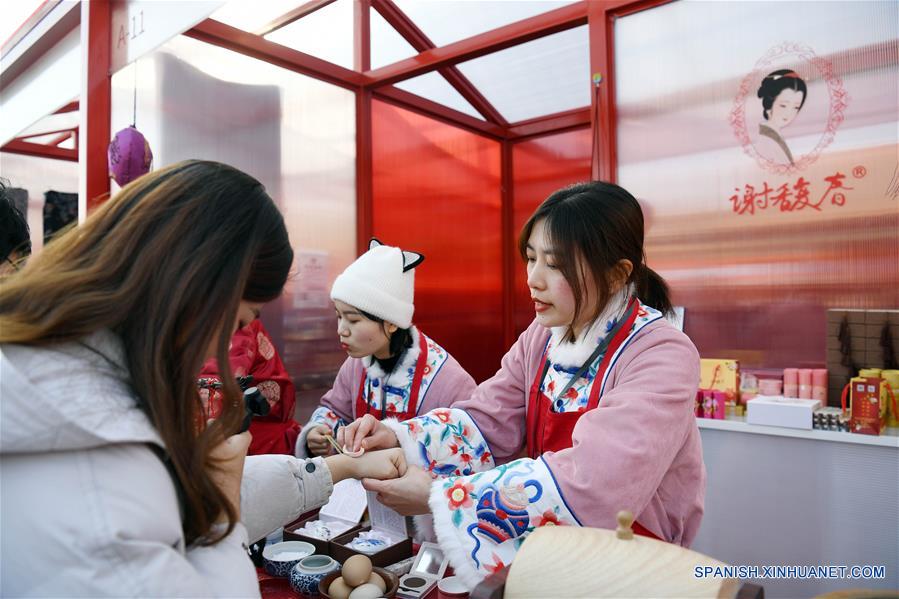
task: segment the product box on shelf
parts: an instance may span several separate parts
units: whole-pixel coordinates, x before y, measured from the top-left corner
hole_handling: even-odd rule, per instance
[[[725,392],[725,402],[740,403],[740,388],[741,384],[739,362],[731,359],[700,359],[701,368],[700,377],[700,390],[718,390]]]
[[[759,395],[747,403],[747,411],[746,422],[750,424],[802,429],[811,430],[813,426],[813,413],[822,406],[819,400],[763,396]]]
[[[368,492],[367,497],[370,525],[334,538],[330,542],[330,556],[342,563],[352,555],[363,554],[368,556],[374,566],[383,567],[395,563],[412,556],[412,540],[408,535],[405,517],[380,503],[377,499],[377,493]],[[356,540],[362,535],[367,535],[373,532],[378,536],[369,542],[361,544]]]
[[[886,409],[888,398],[887,386],[882,378],[876,377],[853,377],[850,382],[849,394],[850,398],[850,432],[859,434],[880,435],[886,419]]]
[[[306,541],[314,545],[317,554],[330,555],[330,540],[345,534],[351,534],[361,529],[359,523],[365,511],[367,495],[360,481],[353,479],[347,479],[337,483],[327,504],[322,507],[317,514],[304,517],[284,527],[284,540]]]

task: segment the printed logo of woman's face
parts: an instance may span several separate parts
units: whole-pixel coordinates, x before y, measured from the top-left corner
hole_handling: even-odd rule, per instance
[[[780,92],[774,100],[771,108],[766,113],[768,117],[768,122],[773,128],[781,129],[787,126],[796,118],[803,104],[805,95],[803,91],[787,88]]]
[[[784,42],[767,50],[754,67],[742,80],[729,115],[730,124],[743,151],[763,169],[777,174],[787,174],[802,171],[817,160],[821,153],[833,140],[848,105],[848,96],[831,62],[819,57],[807,45],[791,42]]]

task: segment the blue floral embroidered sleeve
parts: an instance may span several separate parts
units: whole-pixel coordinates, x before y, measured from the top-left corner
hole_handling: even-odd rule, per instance
[[[510,564],[527,535],[539,527],[549,525],[580,525],[573,513],[569,510],[546,463],[541,459],[523,458],[495,468],[470,475],[435,480],[431,488],[429,504],[434,520],[434,527],[440,544],[448,553],[455,572],[471,589],[484,578]]]
[[[439,408],[431,411],[421,416],[404,421],[385,420],[385,424],[394,431],[410,463],[417,464],[427,469],[434,476],[466,475],[493,468],[494,460],[486,441],[469,415],[463,410],[451,408]]]

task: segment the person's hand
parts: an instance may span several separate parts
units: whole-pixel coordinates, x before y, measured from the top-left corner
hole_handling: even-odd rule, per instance
[[[210,476],[231,504],[238,518],[240,517],[240,494],[244,463],[252,438],[250,432],[246,431],[227,438],[210,452],[211,463],[210,468]],[[219,521],[223,521],[224,514],[222,514]]]
[[[362,479],[367,477],[373,479],[389,479],[403,476],[408,468],[403,451],[397,447],[392,449],[368,452],[359,457],[351,457],[341,454],[325,457],[326,462],[331,472],[332,479],[335,484],[341,480],[348,478]]]
[[[345,427],[341,427],[337,432],[337,443],[351,452],[356,452],[362,449],[369,450],[394,448],[399,447],[399,443],[394,432],[371,414],[367,414]]]
[[[309,450],[312,455],[320,456],[329,454],[332,448],[326,437],[332,434],[329,426],[322,424],[311,429],[307,437],[306,443]]]
[[[419,466],[409,466],[404,475],[400,478],[389,480],[376,480],[372,478],[364,478],[362,482],[365,489],[371,491],[375,491],[380,502],[405,516],[426,514],[430,512],[428,503],[432,479],[429,473]]]

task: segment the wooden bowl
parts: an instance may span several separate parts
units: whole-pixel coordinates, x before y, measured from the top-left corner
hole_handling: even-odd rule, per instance
[[[382,596],[389,599],[394,598],[399,585],[399,580],[398,576],[380,567],[373,567],[372,571],[380,576],[386,582],[387,590]],[[340,571],[329,573],[319,583],[319,593],[323,598],[330,599],[327,591],[333,581],[341,575]]]

